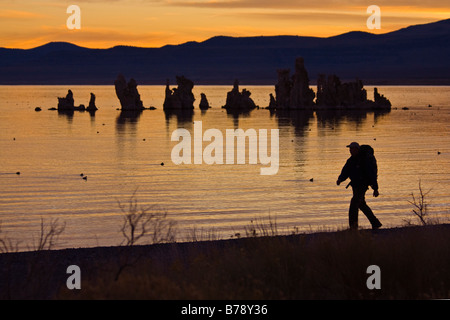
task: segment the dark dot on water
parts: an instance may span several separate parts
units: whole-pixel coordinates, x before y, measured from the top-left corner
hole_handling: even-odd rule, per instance
[[[87,180],[87,176],[85,176],[81,179],[86,180]]]
[[[161,166],[164,166],[164,162],[163,163],[162,161]]]
[[[313,182],[314,180],[314,178],[311,178],[309,181]]]
[[[20,172],[16,172],[16,175],[20,175],[21,173]]]
[[[442,153],[439,151],[436,153],[439,155]]]
[[[79,175],[82,177],[85,175],[82,173]]]

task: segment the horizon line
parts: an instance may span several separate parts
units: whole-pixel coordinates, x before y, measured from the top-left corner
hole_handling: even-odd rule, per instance
[[[323,39],[327,39],[344,35],[354,33],[362,33],[367,34],[373,36],[381,36],[400,31],[408,28],[413,27],[428,25],[450,20],[450,18],[427,23],[410,25],[405,27],[383,33],[375,33],[366,31],[358,30],[354,30],[326,37],[320,36],[296,35],[281,34],[277,35],[270,35],[248,36],[229,36],[221,34],[209,37],[204,40],[200,41],[196,40],[187,41],[176,44],[172,44],[168,43],[161,46],[147,47],[143,46],[129,45],[120,45],[120,44],[109,47],[100,48],[98,47],[90,47],[79,45],[73,42],[65,41],[60,41],[58,40],[47,42],[37,46],[28,48],[6,47],[0,47],[1,49],[18,50],[31,50],[39,48],[45,46],[49,44],[58,43],[64,43],[72,45],[81,48],[85,49],[102,50],[106,50],[115,48],[120,47],[127,47],[145,49],[159,49],[168,46],[178,46],[190,43],[195,43],[200,44],[212,39],[221,37],[228,38],[240,39],[251,38],[263,38],[286,37],[309,38]]]

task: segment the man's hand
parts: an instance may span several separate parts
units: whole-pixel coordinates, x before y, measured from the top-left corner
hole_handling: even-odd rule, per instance
[[[374,197],[378,197],[379,195],[379,191],[378,190],[374,190],[373,195]]]
[[[338,185],[339,186],[342,181],[339,179],[336,181],[337,186]]]

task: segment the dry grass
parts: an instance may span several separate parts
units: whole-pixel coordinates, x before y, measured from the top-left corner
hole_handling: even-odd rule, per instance
[[[81,291],[75,292],[62,288],[57,298],[66,299],[77,298],[90,299],[315,299],[422,299],[450,297],[450,247],[450,225],[432,226],[401,228],[374,233],[368,230],[356,232],[345,231],[308,235],[266,237],[160,246],[138,264],[124,273],[118,281],[113,281],[113,272],[106,271],[93,277],[85,277]],[[381,270],[381,290],[369,290],[366,286],[366,268],[371,265],[378,265]]]

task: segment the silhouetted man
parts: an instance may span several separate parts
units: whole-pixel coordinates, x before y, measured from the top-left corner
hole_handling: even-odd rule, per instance
[[[382,225],[380,222],[375,216],[365,200],[365,194],[370,185],[374,191],[372,196],[377,197],[379,196],[377,179],[377,172],[376,161],[372,154],[371,156],[360,151],[360,146],[357,142],[353,142],[347,146],[350,150],[351,156],[347,161],[337,181],[337,185],[349,178],[350,178],[353,191],[353,196],[351,200],[349,211],[349,224],[351,229],[358,229],[358,209],[361,209],[372,225],[372,229],[379,229]]]

